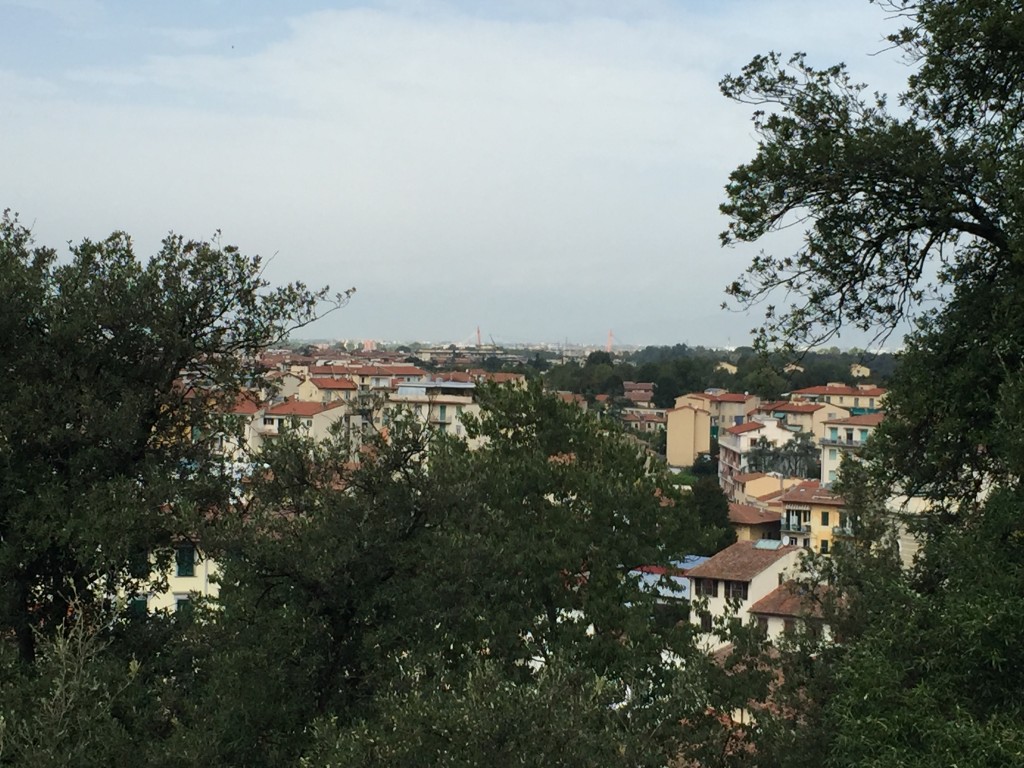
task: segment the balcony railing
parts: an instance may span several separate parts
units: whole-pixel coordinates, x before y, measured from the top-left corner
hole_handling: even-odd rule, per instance
[[[803,524],[798,521],[795,521],[783,519],[781,525],[781,530],[784,531],[802,533],[810,533],[812,527],[808,524]]]
[[[837,447],[842,447],[854,449],[863,447],[866,443],[866,441],[850,439],[824,437],[820,439],[820,446]]]

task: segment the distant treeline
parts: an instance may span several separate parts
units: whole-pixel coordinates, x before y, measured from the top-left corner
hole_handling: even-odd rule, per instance
[[[655,386],[654,403],[660,407],[670,407],[679,395],[718,386],[734,392],[750,392],[764,399],[773,399],[793,390],[833,382],[850,384],[869,383],[884,386],[896,368],[897,356],[890,353],[869,353],[856,349],[842,351],[837,348],[804,353],[800,356],[764,355],[749,347],[721,350],[678,345],[649,347],[620,357],[604,352],[592,352],[583,363],[573,361],[552,365],[544,374],[545,385],[550,389],[575,392],[586,395],[606,394],[614,397],[623,395],[625,381],[653,382]],[[870,376],[863,378],[855,377],[850,371],[855,364],[870,369]]]

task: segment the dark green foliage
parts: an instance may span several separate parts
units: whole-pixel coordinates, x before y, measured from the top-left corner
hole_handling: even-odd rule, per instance
[[[0,221],[0,331],[8,342],[5,356],[7,392],[0,430],[0,632],[15,634],[23,661],[32,661],[37,632],[47,637],[68,618],[71,596],[88,611],[94,602],[138,588],[140,558],[151,552],[167,559],[174,538],[195,534],[205,508],[222,500],[224,492],[202,438],[222,427],[210,397],[229,399],[253,377],[246,360],[285,333],[291,324],[309,322],[321,297],[298,285],[267,291],[259,259],[242,255],[233,247],[168,236],[159,252],[145,264],[135,256],[129,237],[122,233],[73,247],[71,260],[61,263],[52,249],[34,246],[29,233],[8,213]]]
[[[716,512],[693,507],[661,474],[647,472],[635,446],[577,409],[543,395],[536,384],[525,391],[498,387],[481,392],[482,416],[466,422],[470,438],[487,440],[476,450],[401,416],[390,421],[387,438],[372,439],[352,466],[346,441],[313,445],[293,436],[282,438],[263,457],[273,471],[258,483],[245,516],[209,532],[224,570],[220,609],[186,636],[194,676],[165,684],[169,698],[195,700],[178,715],[165,748],[185,750],[203,763],[252,766],[292,764],[301,756],[372,764],[471,765],[493,750],[509,761],[550,759],[570,741],[584,747],[579,764],[663,764],[686,737],[679,720],[696,705],[680,688],[701,665],[694,659],[689,672],[663,662],[665,653],[692,658],[688,625],[657,624],[654,595],[641,591],[629,571],[639,565],[668,565],[724,533],[699,519]]]
[[[838,597],[829,616],[838,643],[823,647],[809,638],[794,644],[779,657],[785,680],[757,731],[757,751],[767,765],[1015,765],[1024,761],[1024,717],[1020,695],[1021,577],[1020,480],[1024,457],[1019,427],[1024,399],[1024,245],[1022,237],[1024,145],[1024,11],[1009,0],[898,0],[885,4],[907,23],[889,39],[915,63],[897,116],[887,111],[884,99],[855,84],[842,66],[816,70],[800,55],[786,61],[776,54],[756,58],[741,75],[722,81],[728,97],[768,107],[754,116],[761,141],[756,158],[732,174],[723,210],[732,218],[724,241],[752,241],[797,219],[808,222],[803,247],[793,256],[760,256],[729,292],[746,303],[784,287],[797,303],[769,311],[760,343],[797,347],[828,337],[846,323],[886,334],[910,316],[917,318],[886,400],[886,418],[860,463],[846,462],[840,477],[849,520],[859,538],[838,548],[832,560],[813,559],[810,572],[829,581]],[[921,549],[911,568],[902,568],[893,547],[906,527],[917,534]],[[916,492],[932,502],[923,515],[896,514],[896,496]],[[924,314],[918,304],[928,295],[937,299]],[[937,273],[937,284],[929,287],[923,276]]]
[[[736,541],[735,531],[729,521],[729,501],[719,485],[716,477],[700,476],[693,484],[687,501],[692,504],[700,523],[709,529],[719,531],[717,538],[709,539],[702,549],[693,553],[700,555],[713,555]]]

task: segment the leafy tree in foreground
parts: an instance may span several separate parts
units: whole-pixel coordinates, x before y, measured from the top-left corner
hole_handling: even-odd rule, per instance
[[[214,397],[230,398],[252,378],[247,360],[294,325],[310,321],[323,294],[298,285],[267,291],[258,258],[244,256],[232,247],[168,236],[157,254],[145,263],[136,258],[129,236],[121,233],[73,247],[70,261],[61,261],[54,250],[34,245],[30,233],[9,213],[0,218],[0,334],[5,340],[5,404],[0,419],[0,632],[15,637],[22,661],[34,660],[37,636],[52,636],[73,613],[72,602],[84,610],[117,594],[131,594],[149,573],[148,553],[167,555],[174,538],[196,534],[204,509],[224,498],[203,437],[218,428]]]
[[[466,424],[471,438],[486,438],[478,450],[402,417],[391,420],[386,438],[370,440],[357,467],[348,463],[347,446],[284,440],[265,457],[273,472],[258,485],[244,522],[224,530],[224,579],[217,621],[202,627],[200,649],[190,657],[198,674],[189,692],[196,705],[182,715],[171,743],[192,749],[197,759],[212,764],[284,765],[303,755],[314,764],[471,765],[487,757],[510,764],[539,764],[560,755],[579,764],[664,765],[687,738],[681,718],[703,714],[697,676],[703,663],[692,651],[689,625],[661,626],[653,621],[655,596],[642,590],[630,571],[638,565],[671,563],[722,532],[704,526],[662,475],[648,473],[635,447],[588,416],[533,387],[525,391],[497,387],[481,392],[482,416]],[[665,664],[673,656],[686,664]]]
[[[922,547],[912,569],[900,570],[883,546],[841,548],[828,573],[842,598],[835,620],[842,642],[821,653],[798,645],[786,669],[794,698],[762,719],[759,748],[767,763],[849,765],[1003,765],[1021,762],[1024,733],[1014,640],[1019,633],[1020,478],[1024,465],[1018,418],[1024,414],[1024,248],[1022,242],[1024,139],[1024,11],[1010,0],[900,0],[883,4],[907,23],[889,39],[916,64],[896,113],[852,79],[843,66],[815,70],[804,56],[763,55],[721,85],[728,97],[765,107],[754,116],[761,139],[755,158],[732,173],[723,210],[732,219],[724,242],[752,241],[795,221],[807,222],[803,246],[791,256],[760,255],[729,291],[742,302],[754,302],[781,288],[797,300],[787,307],[769,307],[760,342],[795,347],[823,341],[848,324],[888,334],[909,317],[916,322],[888,395],[885,420],[862,467],[849,467],[842,488],[852,515],[870,530],[890,494],[917,493],[933,502],[931,513],[905,521],[919,532]],[[934,297],[929,312],[919,313],[920,302]],[[938,274],[936,286],[927,285],[927,274]]]

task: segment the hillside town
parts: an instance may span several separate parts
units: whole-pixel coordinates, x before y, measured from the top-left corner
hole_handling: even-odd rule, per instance
[[[855,524],[834,488],[843,461],[856,458],[884,417],[886,389],[867,382],[871,369],[859,363],[850,366],[851,384],[833,382],[797,389],[776,400],[714,387],[677,396],[671,408],[656,407],[654,382],[624,381],[619,397],[554,390],[549,395],[604,422],[645,438],[664,432],[665,455],[661,456],[642,439],[636,446],[684,478],[716,466],[713,476],[726,500],[735,542],[715,554],[689,557],[673,569],[641,567],[634,572],[671,603],[699,601],[699,609],[681,612],[706,635],[701,645],[709,651],[721,652],[730,642],[714,630],[732,617],[762,630],[771,642],[804,630],[822,631],[821,592],[805,596],[794,580],[801,572],[804,551],[828,556],[838,544],[855,536]],[[386,434],[389,420],[404,412],[436,433],[466,439],[463,418],[479,415],[476,388],[487,384],[523,388],[528,380],[527,373],[456,366],[480,363],[480,351],[437,351],[444,363],[427,368],[409,362],[409,353],[372,348],[351,352],[341,349],[312,350],[305,355],[290,349],[269,350],[258,358],[266,386],[241,395],[227,411],[234,431],[218,438],[216,448],[241,477],[258,470],[261,448],[291,430],[316,443],[342,435],[356,461],[366,434]],[[203,552],[202,541],[181,541],[170,573],[158,574],[161,587],[137,598],[138,606],[153,611],[182,608],[195,598],[217,599],[219,566]],[[917,553],[917,540],[901,524],[893,543],[907,567]],[[892,498],[893,519],[923,508],[921,500]],[[506,367],[521,368],[522,356],[506,355]],[[658,587],[661,580],[672,581],[679,594]]]

